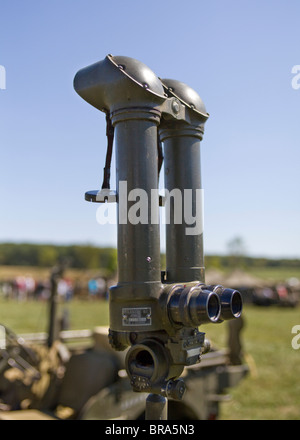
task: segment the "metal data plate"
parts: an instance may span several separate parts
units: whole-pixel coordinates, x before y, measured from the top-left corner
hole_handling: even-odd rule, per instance
[[[149,307],[141,307],[137,308],[122,308],[122,322],[123,326],[140,326],[151,325],[152,321],[151,316],[151,308]]]

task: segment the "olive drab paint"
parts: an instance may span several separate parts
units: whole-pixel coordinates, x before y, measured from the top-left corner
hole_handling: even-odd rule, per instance
[[[185,383],[180,377],[185,366],[198,363],[203,353],[209,349],[205,334],[197,329],[203,323],[215,323],[240,317],[242,309],[242,298],[238,291],[218,286],[206,286],[203,249],[203,220],[196,224],[198,219],[203,219],[203,201],[196,194],[202,194],[200,158],[200,146],[204,133],[204,127],[209,115],[198,93],[184,83],[171,79],[160,79],[148,66],[137,60],[123,56],[107,55],[103,60],[78,71],[74,79],[74,89],[85,101],[106,114],[114,131],[113,136],[116,166],[116,190],[111,190],[108,184],[100,190],[88,191],[85,195],[86,200],[101,203],[116,203],[118,244],[118,283],[110,289],[109,301],[110,319],[109,339],[114,350],[128,349],[125,362],[127,373],[134,391],[150,393],[150,415],[166,414],[163,400],[155,413],[155,395],[180,400],[185,393]],[[170,211],[166,225],[166,268],[162,272],[160,256],[159,206]],[[184,196],[189,203],[176,205],[171,197],[167,200],[159,194],[159,174],[162,163],[164,168],[165,191],[169,194]],[[107,158],[112,154],[108,148]],[[105,174],[109,174],[107,164]]]

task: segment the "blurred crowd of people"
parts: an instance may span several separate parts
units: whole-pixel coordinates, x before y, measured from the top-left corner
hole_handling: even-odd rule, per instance
[[[51,285],[50,280],[38,280],[34,279],[30,274],[26,276],[18,276],[13,279],[9,280],[2,281],[0,284],[0,289],[2,296],[6,299],[15,299],[19,301],[24,301],[29,299],[40,300],[46,300],[50,297],[51,293]],[[73,283],[68,279],[59,279],[57,286],[57,293],[62,299],[68,300],[72,298],[74,292]]]
[[[97,278],[91,278],[88,282],[88,288],[89,296],[92,298],[98,298],[107,299],[108,295],[108,287],[107,280],[104,278],[101,277]]]
[[[253,294],[253,303],[257,305],[263,305],[265,306],[277,304],[282,306],[295,307],[299,302],[300,297],[299,294],[300,292],[298,288],[288,283],[279,283],[273,286],[266,286],[259,288],[254,289]]]
[[[19,275],[13,279],[0,281],[0,296],[6,299],[12,299],[20,301],[33,300],[48,300],[51,295],[51,284],[50,279],[42,280],[37,280],[30,275],[23,276]],[[57,282],[57,287],[56,292],[59,299],[65,301],[70,301],[74,296],[83,297],[87,297],[93,299],[107,299],[108,293],[108,284],[106,279],[101,277],[92,278],[84,283],[76,281],[75,282],[66,277],[62,277]]]

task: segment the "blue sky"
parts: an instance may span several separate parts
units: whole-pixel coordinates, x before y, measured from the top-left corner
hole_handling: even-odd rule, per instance
[[[84,201],[84,191],[100,188],[106,148],[104,115],[83,101],[73,90],[73,77],[79,69],[102,59],[109,53],[133,57],[145,63],[160,77],[174,78],[187,83],[200,94],[210,115],[201,149],[202,179],[205,197],[205,253],[226,253],[228,242],[235,236],[243,237],[249,256],[300,257],[300,206],[299,202],[300,126],[300,91],[291,86],[293,66],[300,65],[299,36],[300,2],[296,0],[224,1],[220,0],[202,1],[153,0],[149,2],[116,0],[112,2],[96,0],[0,0],[0,64],[6,69],[6,90],[0,90],[0,241],[71,243],[91,243],[97,245],[116,245],[116,225],[100,226],[96,221],[96,205]]]

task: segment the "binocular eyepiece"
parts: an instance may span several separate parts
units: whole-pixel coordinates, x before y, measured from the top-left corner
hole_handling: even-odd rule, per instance
[[[240,317],[242,310],[242,297],[239,291],[226,288],[220,285],[212,286],[208,286],[200,283],[192,286],[177,286],[171,290],[167,303],[167,308],[170,320],[176,325],[190,326],[198,326],[205,323],[218,323]]]
[[[220,300],[221,311],[220,315],[219,322],[236,318],[238,318],[241,316],[243,303],[241,293],[237,290],[223,287],[222,285],[217,285],[213,286],[206,286],[207,289],[217,294]]]

